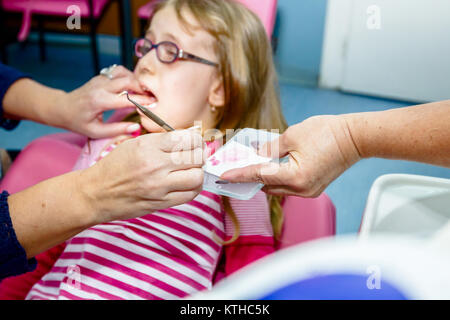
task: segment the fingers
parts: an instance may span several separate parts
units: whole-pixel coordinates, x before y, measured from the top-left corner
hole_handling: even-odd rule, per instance
[[[195,168],[200,168],[203,166],[205,159],[205,154],[201,135],[191,130],[186,130],[167,133],[158,133],[140,136],[130,143],[135,144],[134,149],[139,149],[146,159],[155,159],[156,156],[159,160],[157,165],[161,168],[165,168],[167,174],[180,170],[185,170]]]
[[[265,186],[261,189],[265,192],[270,195],[279,196],[297,196],[307,198],[316,198],[320,196],[323,191],[323,190],[312,191],[307,189],[308,188],[300,189],[294,189],[287,186],[277,185],[279,186]]]
[[[170,185],[171,192],[186,191],[195,191],[201,189],[203,184],[204,174],[203,170],[200,168],[191,168],[193,169],[173,171],[169,174],[167,178],[167,184]]]
[[[185,150],[189,151],[194,149],[199,148],[203,149],[203,140],[201,134],[195,130],[180,130],[167,133],[160,134],[161,141],[160,145],[160,149],[165,152],[175,152]]]
[[[119,78],[121,77],[133,75],[133,72],[128,69],[125,67],[121,65],[117,65],[112,72],[113,79],[115,78]]]
[[[260,169],[261,165],[252,165],[254,166],[249,166],[244,168],[234,169],[226,172],[222,174],[220,178],[227,181],[234,183],[251,182],[260,182],[262,181],[262,177],[260,175]]]
[[[164,203],[164,208],[172,207],[187,203],[191,201],[196,198],[201,191],[201,188],[200,188],[196,190],[186,191],[178,191],[170,192],[166,197],[166,199]]]
[[[253,182],[264,183],[264,176],[262,175],[263,167],[267,164],[261,164],[246,167],[245,168],[235,169],[225,172],[220,178],[227,181],[235,183],[246,182]]]
[[[279,182],[284,180],[290,177],[290,172],[287,164],[267,163],[263,164],[250,166],[243,168],[231,170],[223,174],[220,178],[230,182],[237,183],[253,182],[262,183],[266,185],[281,184]]]
[[[102,106],[105,111],[108,110],[118,109],[123,108],[135,107],[127,98],[126,96],[121,96],[120,97],[118,93],[108,93],[107,97],[105,98],[105,102],[104,106]],[[154,100],[154,99],[146,95],[133,94],[131,98],[136,102],[142,105],[148,105],[155,101]]]
[[[154,100],[146,94],[140,85],[134,74],[130,71],[122,66],[119,66],[114,69],[113,75],[113,79],[108,81],[105,88],[109,94],[107,98],[106,109],[115,109],[119,108],[132,106],[132,104],[127,100],[125,96],[119,96],[117,95],[124,91],[128,91],[133,93],[133,99],[140,104],[147,105],[153,102]]]
[[[174,172],[177,170],[184,169],[197,168],[201,168],[203,165],[205,160],[204,157],[204,150],[201,148],[195,148],[197,149],[178,151],[179,152],[166,153],[170,158],[171,164],[176,167],[170,172]]]
[[[286,187],[282,186],[266,186],[262,188],[263,189],[261,190],[270,195],[277,196],[303,196],[298,193],[293,191]]]
[[[108,84],[108,88],[111,92],[118,93],[119,93],[125,90],[132,92],[139,93],[143,94],[144,92],[139,84],[137,80],[134,76],[134,74],[130,74],[130,75],[118,78],[115,78],[111,80],[109,86]]]
[[[130,134],[139,130],[140,130],[140,125],[136,123],[124,122],[118,122],[114,123],[99,123],[91,128],[89,136],[90,138],[99,139],[117,136],[125,134]]]
[[[138,83],[133,72],[122,66],[118,66],[111,72],[112,80],[100,74],[94,78],[104,83],[110,88],[114,90],[121,90],[119,89],[125,90],[127,86],[131,85],[134,86]],[[143,92],[139,85],[133,89],[136,89],[136,92]]]
[[[134,105],[128,100],[126,96],[120,96],[118,95],[124,91],[128,91],[133,93],[132,96],[133,100],[142,105],[148,105],[154,102],[154,98],[151,97],[144,92],[131,72],[123,71],[127,74],[119,78],[114,78],[110,80],[103,76],[97,76],[100,78],[95,91],[95,99],[93,106],[100,111],[112,110],[121,108],[134,107]]]

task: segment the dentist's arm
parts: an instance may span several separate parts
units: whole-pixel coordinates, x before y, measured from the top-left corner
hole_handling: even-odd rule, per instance
[[[450,167],[450,100],[405,108],[365,114],[363,113],[348,116],[349,127],[355,140],[355,144],[362,158],[378,157],[382,158],[407,160],[427,163],[446,167]]]
[[[199,194],[203,183],[203,143],[201,135],[192,131],[187,130],[167,133],[145,135],[122,143],[107,156],[90,168],[73,172],[47,180],[20,192],[11,195],[7,198],[10,220],[4,203],[0,202],[0,221],[4,220],[5,226],[10,228],[8,236],[13,238],[13,232],[29,258],[64,241],[91,226],[109,221],[130,219],[142,216],[158,210],[189,202]],[[5,258],[0,250],[0,281],[2,277],[2,263]],[[0,248],[5,245],[1,237]],[[0,230],[4,227],[2,223]]]
[[[289,154],[289,163],[278,165],[273,164],[254,166],[230,171],[223,174],[221,178],[234,182],[242,182],[259,181],[265,184],[265,191],[271,194],[282,195],[295,195],[307,197],[315,197],[321,194],[326,187],[346,170],[361,159],[375,157],[391,159],[399,159],[422,162],[446,167],[450,167],[450,100],[422,105],[379,112],[359,113],[334,116],[315,116],[291,127],[274,143],[265,145],[260,152],[273,157],[281,157]]]
[[[137,130],[135,123],[103,123],[102,115],[104,111],[132,106],[124,98],[117,95],[124,90],[136,92],[135,99],[142,104],[148,103],[148,97],[144,95],[132,72],[119,65],[114,71],[112,81],[104,76],[97,76],[76,90],[68,92],[48,87],[28,78],[21,78],[15,81],[7,90],[0,104],[3,108],[3,118],[19,120],[23,119],[30,120],[52,126],[67,129],[94,138],[101,138],[129,133]],[[11,68],[0,64],[0,72],[13,72]],[[0,107],[0,118],[2,116]]]

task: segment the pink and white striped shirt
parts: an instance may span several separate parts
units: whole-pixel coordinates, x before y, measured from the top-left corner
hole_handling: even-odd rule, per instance
[[[101,224],[88,229],[67,241],[65,249],[50,271],[35,284],[27,295],[27,299],[179,299],[199,291],[210,289],[213,283],[213,278],[221,255],[222,245],[217,242],[231,237],[234,231],[230,219],[226,217],[220,197],[204,190],[192,202],[163,210],[138,218]],[[262,239],[271,248],[273,242],[268,205],[264,194],[260,193],[250,203],[231,199],[231,204],[239,220],[243,220],[240,239],[250,236],[251,241]],[[104,151],[100,153],[107,140],[95,140],[84,148],[74,170],[83,169],[100,160],[115,148],[114,143]],[[236,269],[252,260],[258,259],[248,254],[248,246],[241,252],[235,244],[229,255],[240,257],[242,252],[246,256],[238,259]]]

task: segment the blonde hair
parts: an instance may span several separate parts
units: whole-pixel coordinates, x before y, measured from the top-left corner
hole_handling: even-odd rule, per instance
[[[224,106],[221,106],[216,127],[223,133],[228,129],[251,128],[272,130],[277,128],[281,133],[288,127],[282,114],[277,83],[277,78],[273,61],[272,50],[267,34],[261,21],[255,14],[241,4],[230,0],[164,0],[155,5],[153,15],[167,6],[173,6],[182,25],[189,30],[193,26],[189,24],[183,14],[183,9],[187,9],[193,16],[202,28],[215,38],[214,51],[219,61],[219,74],[223,81],[225,100]],[[283,224],[282,197],[268,196],[271,212],[271,220],[275,237],[279,238]],[[224,207],[235,225],[235,233],[229,243],[235,240],[239,235],[239,224],[227,197],[223,197]]]

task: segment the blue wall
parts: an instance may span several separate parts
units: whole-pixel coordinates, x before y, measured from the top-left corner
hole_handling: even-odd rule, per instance
[[[278,0],[278,9],[277,22],[275,28],[275,36],[278,37],[278,45],[275,59],[276,61],[281,81],[285,82],[311,84],[316,84],[319,74],[326,12],[327,0]]]

